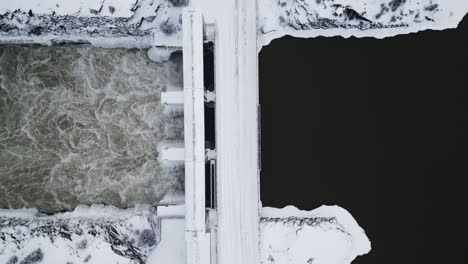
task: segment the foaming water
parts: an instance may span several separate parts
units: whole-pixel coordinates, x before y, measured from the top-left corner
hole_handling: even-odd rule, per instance
[[[176,62],[170,61],[161,65],[147,60],[146,50],[103,49],[86,46],[0,46],[0,208],[34,207],[46,212],[53,212],[72,209],[79,204],[101,203],[124,207],[142,203],[156,204],[168,190],[182,190],[182,171],[164,171],[158,162],[157,144],[164,140],[183,140],[183,118],[167,118],[163,116],[163,107],[160,103],[160,92],[166,89],[172,71],[179,67]]]

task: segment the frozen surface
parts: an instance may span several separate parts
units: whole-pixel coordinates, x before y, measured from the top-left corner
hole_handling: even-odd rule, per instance
[[[216,142],[217,162],[216,160],[218,222],[216,251],[218,264],[260,264],[259,247],[259,185],[258,140],[258,67],[256,26],[257,16],[257,10],[255,1],[249,0],[228,0],[226,1],[216,1],[217,8],[208,9],[213,12],[207,15],[217,22],[215,58],[216,108]]]
[[[186,5],[189,1],[179,0],[56,0],[37,1],[26,0],[0,2],[0,43],[38,43],[42,44],[65,43],[91,43],[96,46],[113,47],[138,47],[165,46],[181,46],[181,8]]]
[[[43,0],[39,1],[23,0],[17,0],[15,1],[3,1],[0,7],[0,13],[5,13],[11,11],[20,10],[27,11],[32,10],[32,12],[39,14],[52,14],[54,11],[56,15],[63,15],[78,14],[82,16],[100,16],[98,15],[113,17],[131,17],[134,13],[130,10],[137,4],[137,0],[80,0],[71,1],[67,0]]]
[[[261,261],[265,264],[296,264],[300,263],[309,264],[348,264],[358,256],[366,254],[370,251],[371,247],[370,243],[364,231],[346,210],[336,206],[323,206],[317,209],[310,211],[301,211],[291,205],[282,209],[270,208],[263,208],[261,214]]]
[[[1,46],[0,54],[0,208],[12,208],[33,207],[45,212],[54,212],[72,209],[79,204],[104,203],[126,208],[137,204],[156,204],[170,191],[164,202],[171,203],[171,199],[183,200],[183,171],[175,167],[163,169],[158,159],[158,144],[166,140],[183,139],[183,118],[168,118],[163,115],[163,106],[160,102],[160,93],[171,83],[178,83],[169,79],[180,76],[173,73],[179,66],[170,61],[163,64],[152,63],[147,59],[146,50],[103,49],[86,46]]]
[[[58,214],[51,216],[40,216],[36,210],[0,210],[0,263],[7,263],[11,264],[18,263],[26,264],[41,263],[53,264],[78,263],[94,263],[98,264],[107,263],[145,263],[146,259],[151,255],[160,240],[159,222],[153,207],[140,207],[124,210],[109,206],[94,205],[90,207],[80,206],[72,212]],[[173,229],[178,229],[177,225]]]
[[[184,219],[178,218],[176,219],[161,219],[162,232],[161,237],[163,237],[160,242],[156,248],[148,258],[146,264],[187,264],[185,245],[185,223]]]
[[[464,0],[258,0],[259,9],[258,14],[258,28],[259,48],[269,44],[271,40],[287,35],[307,38],[321,36],[365,37],[367,36],[380,38],[430,29],[439,30],[456,27],[468,10],[468,1]]]

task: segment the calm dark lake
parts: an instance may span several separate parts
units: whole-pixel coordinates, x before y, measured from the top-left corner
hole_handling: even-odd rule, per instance
[[[468,263],[466,248],[468,235],[466,230],[467,190],[465,179],[468,175],[468,17],[457,30],[431,31],[379,40],[369,38],[361,39],[326,38],[302,39],[287,37],[274,41],[260,52],[260,92],[262,127],[262,144],[261,198],[264,206],[282,207],[291,204],[303,209],[313,209],[321,205],[339,205],[349,210],[366,232],[372,242],[372,253],[354,260],[354,264],[437,263]]]

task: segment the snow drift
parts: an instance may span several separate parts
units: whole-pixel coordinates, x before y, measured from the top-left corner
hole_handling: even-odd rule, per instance
[[[96,46],[107,47],[128,47],[147,48],[153,46],[181,46],[181,7],[188,5],[188,0],[136,0],[132,1],[112,0],[95,1],[85,0],[74,1],[60,0],[48,0],[44,1],[5,1],[0,4],[0,44],[11,43],[17,44],[24,43],[49,44],[74,43],[90,43]]]
[[[353,218],[349,212],[342,208],[337,206],[323,206],[311,211],[302,211],[292,206],[280,209],[266,207],[261,210],[261,255],[262,263],[267,264],[293,264],[297,263],[318,264],[349,264],[357,257],[368,253],[371,249],[371,244],[364,231]]]
[[[267,45],[274,39],[287,35],[296,37],[309,38],[320,36],[371,37],[381,38],[416,32],[429,29],[440,30],[456,27],[468,10],[468,1],[452,0],[278,0],[258,0],[258,45],[260,50],[262,46]]]
[[[137,207],[125,210],[110,206],[94,205],[90,207],[80,205],[72,212],[58,214],[51,216],[40,215],[35,209],[6,210],[0,209],[0,263],[46,263],[50,264],[59,263],[145,263],[146,259],[154,249],[160,240],[160,228],[155,209],[148,206]]]

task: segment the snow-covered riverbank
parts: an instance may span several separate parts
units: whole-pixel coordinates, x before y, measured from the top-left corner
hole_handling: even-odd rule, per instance
[[[468,11],[468,1],[452,0],[293,0],[289,1],[283,0],[259,0],[258,25],[258,32],[259,50],[263,46],[267,45],[274,39],[287,35],[304,38],[311,38],[320,36],[365,37],[385,38],[401,34],[407,34],[429,29],[440,30],[456,27]]]
[[[184,206],[159,207],[141,206],[125,210],[110,206],[94,205],[92,206],[79,206],[73,211],[49,216],[40,214],[34,209],[5,210],[0,208],[0,262],[9,264],[18,263],[46,263],[50,264],[77,263],[117,263],[140,264],[145,263],[154,264],[161,263],[182,264],[186,263],[184,218]],[[293,207],[280,208],[262,208],[260,227],[261,263],[270,264],[292,264],[299,263],[332,264],[338,263],[349,264],[356,257],[367,253],[370,249],[370,243],[362,229],[347,211],[338,207],[323,207],[310,211],[301,211]]]
[[[138,0],[130,1],[110,0],[98,1],[84,0],[69,2],[62,0],[48,0],[46,1],[9,1],[0,4],[0,43],[37,43],[41,44],[68,43],[90,43],[96,46],[107,47],[146,47],[159,46],[182,47],[182,33],[181,9],[189,4],[189,0]],[[371,37],[381,38],[416,32],[429,29],[440,30],[456,27],[468,11],[468,2],[456,0],[425,0],[421,1],[413,0],[404,1],[398,0],[300,0],[283,1],[271,0],[258,0],[258,20],[257,31],[259,48],[284,35],[307,38],[320,36]],[[203,9],[207,24],[221,21],[217,16],[223,5],[219,1],[193,0],[193,4]]]
[[[186,5],[189,1],[175,0],[140,0],[130,1],[110,0],[98,1],[82,0],[78,1],[48,0],[46,1],[7,1],[0,4],[0,44],[11,43],[33,43],[40,44],[73,43],[90,43],[95,46],[106,47],[131,47],[146,48],[154,46],[181,46],[181,8]]]
[[[64,213],[48,216],[38,214],[36,210],[31,209],[7,210],[0,210],[0,263],[50,263],[145,263],[146,258],[150,255],[160,240],[160,224],[156,215],[156,210],[148,206],[140,207],[124,210],[109,206],[94,205],[90,207],[80,205],[72,212]]]
[[[320,264],[349,264],[357,257],[368,253],[371,249],[371,244],[364,231],[358,224],[348,211],[337,206],[323,206],[311,211],[302,211],[292,206],[289,206],[281,209],[266,207],[262,208],[261,229],[261,255],[262,263],[269,264],[293,264],[297,263]]]

